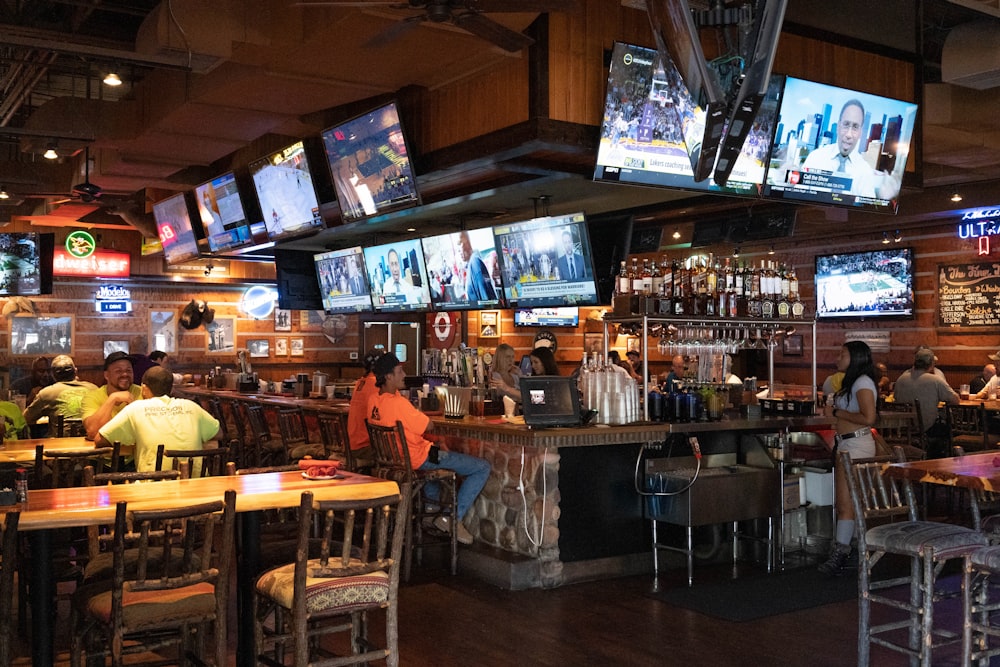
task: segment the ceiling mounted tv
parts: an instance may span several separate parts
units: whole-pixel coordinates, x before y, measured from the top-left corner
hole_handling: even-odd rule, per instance
[[[592,306],[598,304],[598,297],[586,219],[582,212],[567,215],[538,218],[513,224],[499,225],[493,228],[498,256],[501,262],[501,276],[507,301],[510,307]]]
[[[372,301],[365,269],[362,247],[358,246],[314,255],[316,276],[321,290],[323,309],[331,313],[349,313],[370,312],[372,308]]]
[[[313,255],[311,251],[282,248],[274,248],[274,260],[278,308],[293,310],[322,310],[324,306],[321,292],[314,264]]]
[[[479,309],[496,307],[502,304],[503,290],[493,231],[490,227],[446,234],[423,239],[422,246],[428,275],[431,303],[435,310]]]
[[[195,198],[201,224],[209,249],[212,253],[243,247],[253,243],[249,222],[237,184],[234,172],[227,172],[211,180],[195,187]]]
[[[420,202],[415,180],[413,174],[408,149],[396,104],[390,103],[325,130],[321,135],[343,220],[350,222],[400,209],[417,206]]]
[[[430,305],[430,295],[423,253],[420,240],[414,239],[377,246],[364,248],[364,261],[369,280],[374,310],[378,312],[392,312],[422,310],[428,309]]]
[[[913,252],[911,248],[890,245],[882,249],[867,251],[816,256],[815,261],[816,311],[817,319],[880,318],[912,318],[914,314],[914,267]]]
[[[692,165],[692,155],[696,163],[706,112],[692,98],[672,63],[665,64],[657,50],[618,42],[613,47],[594,179],[600,181],[700,191],[758,198],[765,175],[781,78],[774,76],[736,157],[725,185],[718,184],[711,177],[696,181]]]
[[[579,323],[579,307],[554,307],[552,308],[538,308],[518,309],[514,310],[514,326],[539,327],[576,327]]]
[[[165,261],[169,265],[174,265],[200,257],[197,239],[192,222],[192,214],[186,193],[181,192],[155,203],[152,208],[161,244],[163,248]]]
[[[313,233],[321,229],[324,225],[309,163],[303,142],[299,141],[279,151],[250,163],[249,170],[259,202],[269,241],[276,242]]]
[[[53,271],[54,234],[24,233],[0,233],[0,296],[31,296],[52,293]]]
[[[764,197],[836,206],[855,207],[877,212],[895,213],[918,108],[916,103],[897,100],[790,77],[786,77],[778,113],[778,120],[764,187]]]

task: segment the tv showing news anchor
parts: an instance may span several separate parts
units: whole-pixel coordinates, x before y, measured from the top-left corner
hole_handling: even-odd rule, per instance
[[[764,197],[803,201],[840,206],[859,207],[879,212],[895,213],[915,122],[917,104],[790,77],[786,77],[764,191]]]

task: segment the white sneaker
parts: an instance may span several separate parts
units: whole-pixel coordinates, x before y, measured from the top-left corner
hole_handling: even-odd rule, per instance
[[[456,528],[456,534],[458,542],[467,545],[472,545],[474,538],[470,531],[466,528],[462,522],[458,522]],[[444,516],[439,516],[434,520],[433,524],[436,529],[445,533],[450,533],[451,521],[450,517]]]

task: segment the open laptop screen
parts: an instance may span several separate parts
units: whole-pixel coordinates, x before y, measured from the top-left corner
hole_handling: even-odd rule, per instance
[[[522,407],[525,424],[532,427],[575,426],[581,424],[581,410],[578,391],[574,378],[558,376],[530,376],[521,378],[520,383],[522,398]]]

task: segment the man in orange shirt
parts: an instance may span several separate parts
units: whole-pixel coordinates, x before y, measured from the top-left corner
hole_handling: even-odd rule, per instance
[[[371,397],[377,395],[379,390],[375,382],[375,377],[372,371],[376,359],[385,352],[384,348],[376,347],[367,354],[364,359],[365,375],[358,380],[354,388],[351,398],[347,422],[348,438],[356,468],[371,468],[374,463],[367,428],[365,422],[368,415],[368,405]]]
[[[416,470],[428,470],[443,469],[451,470],[463,478],[456,499],[458,521],[457,528],[458,540],[464,544],[471,544],[474,538],[461,521],[486,483],[491,469],[489,463],[480,458],[440,449],[423,436],[434,427],[429,417],[411,404],[399,391],[405,387],[405,373],[401,364],[395,355],[388,353],[379,357],[374,363],[373,370],[379,393],[369,401],[368,418],[373,423],[385,426],[393,426],[398,421],[402,423],[412,467]],[[449,529],[449,517],[437,517],[434,523],[435,527],[445,532]],[[439,490],[436,484],[428,484],[426,496],[432,501],[436,500]]]

